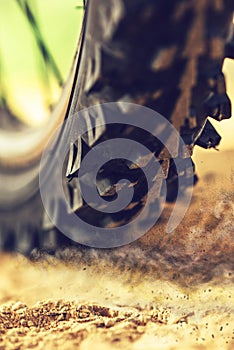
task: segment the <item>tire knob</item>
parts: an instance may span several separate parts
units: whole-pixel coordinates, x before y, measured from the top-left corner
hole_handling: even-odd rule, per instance
[[[205,149],[214,148],[219,145],[220,141],[221,141],[221,137],[217,132],[209,120],[207,120],[203,130],[199,138],[197,139],[195,144]]]
[[[231,116],[231,103],[229,98],[226,93],[220,95],[216,93],[212,92],[206,100],[204,104],[207,115],[215,119],[216,120],[220,121],[224,119],[229,119]]]
[[[234,59],[234,24],[233,22],[231,29],[229,37],[225,46],[225,57],[227,58]]]

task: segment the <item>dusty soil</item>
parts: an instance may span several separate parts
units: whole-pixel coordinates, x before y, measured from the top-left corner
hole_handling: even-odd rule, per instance
[[[143,350],[160,349],[164,350],[203,349],[232,350],[234,346],[234,244],[233,235],[234,227],[233,174],[232,170],[234,165],[233,152],[210,152],[209,154],[201,152],[196,162],[202,179],[196,187],[192,204],[182,223],[172,235],[165,235],[164,229],[170,207],[165,210],[163,219],[152,230],[139,240],[127,246],[112,250],[76,249],[59,250],[56,257],[36,255],[36,261],[30,261],[19,255],[1,255],[0,292],[0,349],[94,349],[124,349]]]

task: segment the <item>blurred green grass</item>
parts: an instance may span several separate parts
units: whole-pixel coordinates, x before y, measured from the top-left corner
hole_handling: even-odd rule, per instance
[[[52,104],[59,94],[58,87],[54,78],[50,76],[48,82],[45,77],[45,67],[30,26],[15,0],[0,0],[0,46],[1,84],[11,109],[24,120],[39,123],[45,118],[46,110],[48,106],[45,105],[50,99]],[[75,8],[79,5],[83,5],[81,0],[28,0],[27,2],[33,10],[39,24],[43,37],[53,56],[64,80],[66,80],[72,63],[78,39],[82,21],[83,11]],[[34,109],[34,115],[31,114]]]

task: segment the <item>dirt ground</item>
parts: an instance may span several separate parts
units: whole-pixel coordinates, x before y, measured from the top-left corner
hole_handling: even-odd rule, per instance
[[[233,151],[218,152],[212,151],[207,154],[202,152],[195,156],[199,174],[202,179],[195,188],[193,202],[183,221],[173,234],[167,236],[164,232],[165,224],[169,209],[165,210],[163,219],[152,230],[139,240],[127,246],[112,250],[68,249],[59,251],[56,257],[42,256],[32,262],[19,255],[0,254],[1,269],[0,276],[0,349],[66,349],[97,350],[116,349],[149,350],[154,349],[165,350],[202,349],[217,350],[232,350],[234,346],[234,242],[233,238],[234,224],[234,206],[233,196],[234,166]]]

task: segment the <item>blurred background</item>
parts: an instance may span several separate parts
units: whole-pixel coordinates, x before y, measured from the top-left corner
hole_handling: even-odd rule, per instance
[[[5,100],[13,114],[31,125],[37,126],[44,122],[48,117],[51,106],[58,100],[61,90],[61,85],[65,82],[70,70],[76,47],[79,36],[83,13],[83,0],[48,0],[44,1],[38,0],[0,0],[0,93],[1,105]]]

